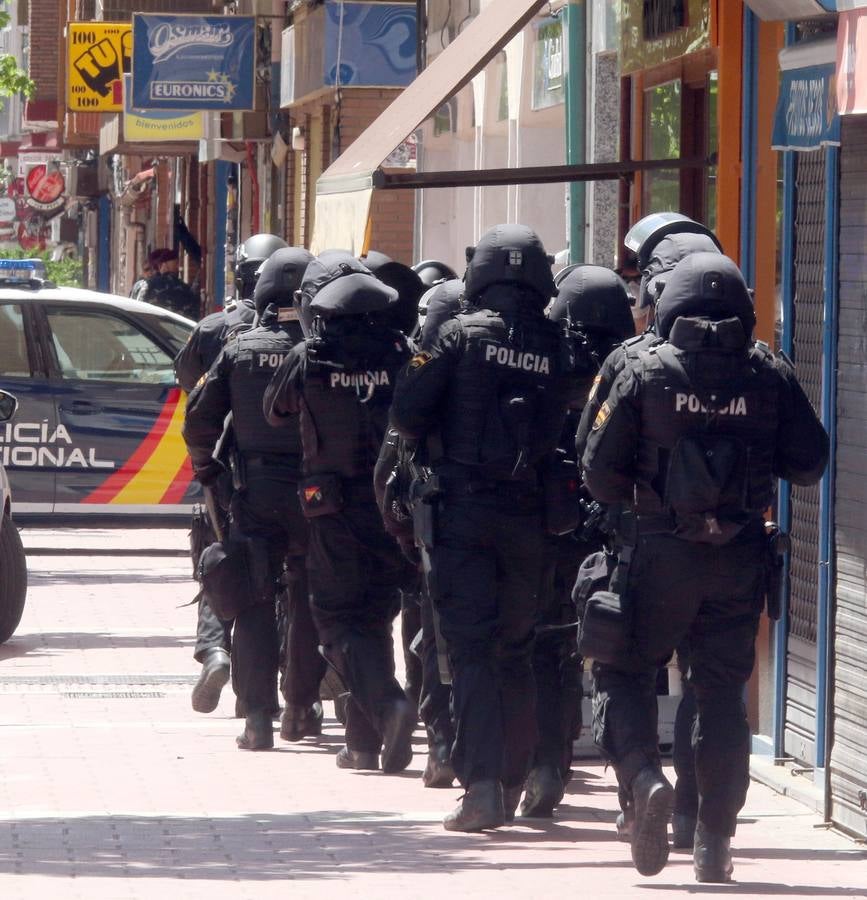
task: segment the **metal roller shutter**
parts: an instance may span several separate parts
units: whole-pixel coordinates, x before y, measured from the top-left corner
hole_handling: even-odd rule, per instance
[[[867,631],[867,484],[867,288],[867,117],[844,117],[841,156],[840,211],[840,292],[839,311],[836,478],[835,499],[836,581],[832,628],[834,654],[830,770],[831,819],[849,830],[867,836]]]
[[[784,749],[787,754],[810,765],[815,765],[816,673],[816,649],[819,529],[819,486],[805,488],[793,486],[791,492],[791,538],[792,542]],[[799,380],[815,409],[821,409],[824,304],[825,152],[797,153],[796,168],[794,340],[793,351]]]

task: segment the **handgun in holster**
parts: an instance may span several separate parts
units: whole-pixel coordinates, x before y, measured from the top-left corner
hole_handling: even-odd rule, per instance
[[[766,548],[766,606],[768,617],[777,622],[781,618],[785,602],[788,595],[788,568],[786,561],[791,549],[791,541],[789,535],[781,531],[780,527],[775,522],[765,522]]]

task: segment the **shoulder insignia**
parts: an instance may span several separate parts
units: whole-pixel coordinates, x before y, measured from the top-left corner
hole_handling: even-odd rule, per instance
[[[195,388],[199,388],[206,382],[208,373],[203,373],[200,377],[196,383]]]
[[[610,415],[611,410],[607,401],[605,401],[599,409],[595,418],[592,428],[593,431],[598,431],[604,426]]]
[[[430,353],[423,351],[414,355],[409,362],[409,368],[414,370],[420,368],[428,363],[433,358]]]
[[[599,385],[602,380],[602,376],[598,374],[594,378],[593,383],[590,390],[588,395],[587,402],[592,402],[594,399],[598,390]]]

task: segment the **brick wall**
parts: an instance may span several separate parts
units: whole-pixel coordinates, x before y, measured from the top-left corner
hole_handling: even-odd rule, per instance
[[[388,191],[374,191],[371,209],[371,249],[377,250],[400,262],[410,265],[415,262],[413,241],[414,233],[415,192],[411,190],[392,190]],[[357,138],[400,93],[400,89],[346,89],[343,93],[340,116],[340,148],[342,153]],[[332,110],[332,125],[336,114]]]
[[[28,121],[56,121],[58,101],[60,94],[58,79],[58,55],[65,57],[65,48],[62,36],[61,7],[59,0],[30,0],[29,11],[30,44],[29,65],[29,75],[36,85],[36,92],[26,105],[24,118]]]

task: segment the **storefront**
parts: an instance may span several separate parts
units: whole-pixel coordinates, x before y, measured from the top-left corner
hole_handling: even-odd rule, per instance
[[[859,835],[867,836],[867,656],[864,651],[867,640],[867,470],[864,461],[867,457],[867,374],[865,338],[867,315],[867,142],[867,9],[839,13],[837,44],[837,98],[842,121],[840,143],[839,256],[839,324],[837,345],[836,438],[834,491],[835,579],[833,585],[833,613],[830,626],[832,684],[829,709],[828,816],[837,824]]]

